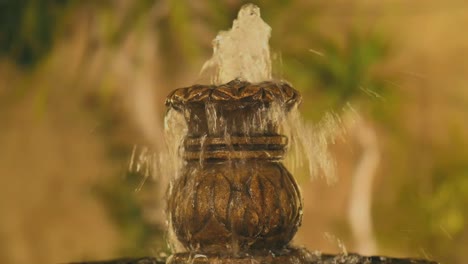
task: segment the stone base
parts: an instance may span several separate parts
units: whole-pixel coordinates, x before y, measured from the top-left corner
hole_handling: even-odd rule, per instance
[[[362,256],[354,253],[333,255],[334,254],[323,254],[317,251],[311,253],[307,250],[303,248],[288,248],[277,252],[265,251],[258,251],[235,255],[229,254],[201,254],[184,252],[174,254],[166,259],[160,259],[152,257],[134,258],[119,259],[107,261],[85,262],[77,262],[69,264],[216,264],[307,264],[440,264],[435,261],[419,259],[411,259],[395,258],[379,256]]]
[[[167,260],[166,264],[215,264],[266,264],[347,264],[440,264],[435,261],[419,259],[412,259],[394,258],[379,256],[362,256],[355,253],[334,255],[332,254],[323,254],[319,252],[310,252],[304,248],[289,248],[278,252],[264,251],[260,251],[252,253],[247,253],[239,255],[217,255],[189,253],[177,253],[171,256]]]
[[[301,264],[312,263],[312,254],[305,249],[295,248],[289,248],[274,252],[270,251],[257,251],[235,255],[229,254],[223,255],[192,253],[185,252],[181,253],[177,253],[171,256],[167,260],[167,264],[184,264],[188,263],[199,264],[250,264],[254,263],[263,264]]]

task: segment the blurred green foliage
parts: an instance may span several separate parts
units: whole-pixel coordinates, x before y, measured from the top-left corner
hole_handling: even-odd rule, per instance
[[[165,240],[167,233],[164,226],[144,219],[143,205],[145,201],[141,198],[145,195],[155,196],[154,189],[150,188],[157,183],[145,177],[142,172],[132,171],[128,169],[133,146],[125,143],[115,137],[116,131],[125,129],[126,123],[123,117],[118,115],[117,112],[111,110],[113,107],[102,103],[102,98],[97,95],[93,95],[88,100],[88,108],[93,116],[99,120],[99,125],[96,130],[101,136],[106,149],[107,156],[110,161],[115,164],[120,164],[119,168],[112,179],[94,186],[94,192],[98,198],[103,202],[111,218],[115,223],[119,230],[123,238],[117,253],[121,256],[138,257],[170,252],[168,246]],[[141,188],[143,183],[145,188]]]
[[[21,66],[28,67],[32,66],[45,55],[52,48],[56,30],[60,28],[60,24],[63,18],[66,14],[67,9],[73,1],[71,0],[57,0],[53,1],[43,0],[18,0],[16,1],[0,1],[0,57],[5,56],[9,57]]]
[[[468,219],[468,173],[468,164],[467,141],[454,135],[449,144],[440,146],[431,146],[428,154],[433,161],[424,165],[429,166],[427,174],[418,175],[417,171],[413,174],[404,174],[396,176],[393,185],[398,192],[398,198],[396,204],[398,208],[398,214],[392,215],[392,222],[381,219],[382,223],[386,223],[386,228],[382,228],[381,240],[384,244],[404,250],[408,248],[416,248],[421,256],[427,255],[433,258],[438,258],[447,263],[457,263],[463,258],[462,254],[463,250],[458,249],[467,244],[468,240],[466,226]],[[376,210],[382,215],[377,218],[385,218],[386,213],[382,212],[387,206]],[[402,232],[389,232],[392,228]],[[405,241],[403,243],[395,244],[397,240]],[[406,230],[400,230],[404,225]],[[414,162],[411,166],[418,166]],[[417,144],[414,148],[420,148]],[[406,238],[401,240],[401,236]]]
[[[112,181],[96,187],[96,192],[98,196],[105,204],[112,218],[121,232],[123,239],[118,254],[124,256],[139,257],[156,253],[168,253],[169,250],[164,240],[166,232],[161,226],[149,223],[143,219],[142,203],[137,202],[135,198],[138,194],[137,190],[144,176],[137,173],[127,172],[124,181],[121,176]]]
[[[326,37],[322,37],[314,44],[321,52],[308,49],[309,55],[304,57],[304,51],[300,52],[286,49],[283,56],[285,75],[290,77],[285,79],[302,80],[298,87],[303,87],[303,92],[307,99],[315,103],[315,108],[305,109],[305,113],[318,119],[325,111],[340,111],[348,105],[355,105],[364,104],[369,106],[375,111],[381,110],[382,101],[378,99],[387,97],[390,91],[384,81],[384,76],[378,76],[372,71],[375,66],[385,60],[388,51],[383,38],[377,35],[366,35],[362,33],[353,31],[348,33],[347,37],[342,45]]]

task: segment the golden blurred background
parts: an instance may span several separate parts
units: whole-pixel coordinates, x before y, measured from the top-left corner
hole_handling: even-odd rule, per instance
[[[172,89],[193,84],[203,64],[211,55],[211,41],[219,31],[228,29],[244,1],[234,0],[183,1],[179,0],[102,0],[98,1],[82,0],[0,0],[0,263],[52,263],[136,256],[167,254],[163,185],[167,175],[154,175],[138,190],[145,175],[127,170],[133,146],[145,146],[154,151],[161,147],[165,97]],[[305,173],[296,175],[301,186],[305,203],[303,223],[295,239],[295,244],[330,253],[348,252],[434,259],[446,263],[464,263],[464,252],[468,251],[468,80],[468,2],[461,0],[436,1],[370,0],[344,1],[279,0],[275,1],[250,1],[260,6],[263,19],[273,28],[270,43],[274,61],[274,74],[291,82],[304,96],[301,112],[309,122],[317,122],[329,111],[341,116],[346,132],[331,148],[337,164],[338,183],[330,185],[321,179],[309,180]]]

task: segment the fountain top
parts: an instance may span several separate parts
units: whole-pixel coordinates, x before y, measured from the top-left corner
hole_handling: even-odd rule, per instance
[[[263,21],[260,15],[260,9],[256,6],[252,4],[246,4],[240,10],[237,17],[234,21],[231,29],[227,31],[221,31],[213,41],[213,53],[212,58],[205,63],[202,68],[199,81],[217,84],[222,84],[237,78],[247,81],[254,82],[259,82],[272,79],[271,70],[271,66],[270,51],[268,43],[271,33],[271,27]]]
[[[259,104],[268,105],[272,103],[276,103],[288,110],[301,102],[301,94],[285,82],[280,82],[266,81],[258,83],[254,83],[238,80],[234,80],[218,86],[214,85],[195,85],[188,87],[176,89],[166,98],[166,106],[182,112],[188,108],[193,104],[199,105],[209,103],[223,103],[237,108]]]

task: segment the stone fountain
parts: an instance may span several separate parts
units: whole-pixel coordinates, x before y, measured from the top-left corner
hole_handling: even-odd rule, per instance
[[[216,76],[208,78],[215,84],[191,86],[174,90],[167,98],[166,105],[168,111],[176,112],[183,117],[187,130],[181,142],[181,158],[184,162],[171,186],[167,209],[171,228],[181,246],[167,259],[144,258],[138,259],[124,259],[100,263],[162,263],[177,264],[190,263],[249,264],[254,263],[303,264],[308,263],[324,264],[341,263],[358,264],[413,263],[426,264],[435,262],[423,260],[360,256],[356,254],[328,255],[289,245],[301,224],[302,212],[302,200],[299,188],[293,176],[282,163],[288,144],[288,137],[282,133],[282,119],[301,102],[301,95],[288,83],[271,80],[268,41],[270,28],[261,20],[258,7],[249,5],[242,8],[231,32],[219,35],[215,41],[215,53],[212,60],[204,66]],[[241,25],[254,21],[264,30],[258,32],[250,25]],[[255,39],[248,49],[238,50],[249,39]],[[237,33],[242,35],[235,43]]]
[[[286,83],[264,82],[256,84],[235,80],[223,85],[199,85],[175,90],[167,99],[167,106],[183,113],[188,124],[188,133],[184,141],[184,158],[186,162],[181,175],[174,184],[168,205],[172,226],[177,237],[187,250],[187,253],[176,253],[168,263],[186,263],[195,254],[204,256],[199,263],[249,263],[253,259],[263,262],[274,263],[303,263],[306,258],[302,251],[288,247],[301,222],[302,206],[300,191],[293,177],[281,162],[287,143],[287,138],[279,133],[279,120],[270,119],[272,107],[278,106],[286,112],[300,102],[300,94]],[[206,108],[213,108],[217,115],[211,117],[207,116]]]

